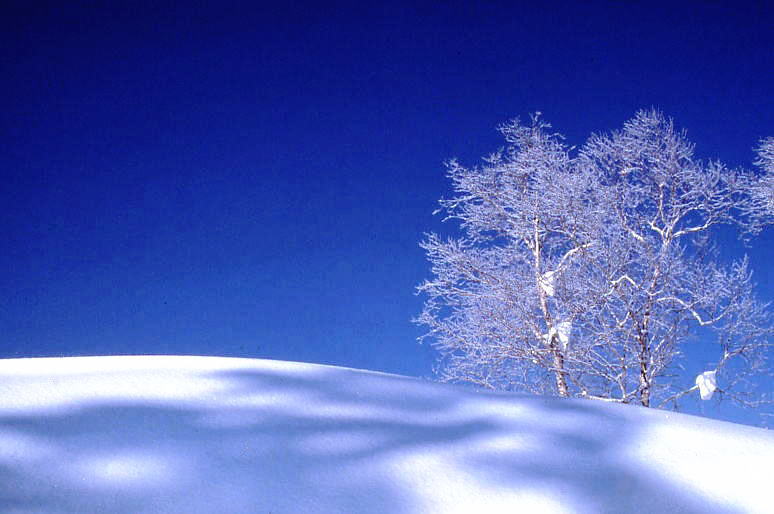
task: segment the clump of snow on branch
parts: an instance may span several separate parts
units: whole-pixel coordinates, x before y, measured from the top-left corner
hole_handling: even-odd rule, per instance
[[[700,396],[702,400],[710,400],[717,389],[716,374],[716,370],[706,371],[697,376],[695,381],[697,386],[699,387]]]
[[[540,286],[547,296],[553,297],[555,292],[554,285],[555,278],[554,280],[555,271],[549,271],[541,275],[540,282]]]
[[[547,344],[550,344],[555,335],[560,344],[562,350],[566,350],[570,340],[570,334],[572,330],[572,322],[559,322],[556,326],[552,327],[544,337]]]
[[[570,338],[570,334],[572,330],[572,323],[567,321],[568,322],[562,322],[557,325],[555,330],[563,350],[566,350],[569,344]]]

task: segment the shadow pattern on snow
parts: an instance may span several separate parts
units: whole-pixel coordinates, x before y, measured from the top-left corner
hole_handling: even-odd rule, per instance
[[[256,365],[230,370],[199,371],[188,379],[215,381],[224,387],[185,401],[114,397],[43,411],[0,410],[0,478],[0,511],[7,513],[134,513],[169,512],[201,513],[468,512],[479,508],[492,512],[664,512],[697,513],[734,511],[713,505],[658,474],[645,472],[621,457],[642,428],[626,411],[590,402],[564,401],[517,395],[478,393],[455,387],[401,377],[336,368],[312,366],[289,368]],[[75,375],[58,379],[58,388],[80,379]],[[115,373],[119,382],[132,373]]]

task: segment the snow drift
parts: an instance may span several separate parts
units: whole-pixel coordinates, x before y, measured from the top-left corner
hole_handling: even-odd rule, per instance
[[[484,393],[405,377],[328,366],[261,360],[203,357],[140,356],[0,360],[0,511],[4,513],[233,513],[599,512],[765,512],[774,505],[771,471],[774,460],[774,434],[764,430],[667,412],[599,402]]]

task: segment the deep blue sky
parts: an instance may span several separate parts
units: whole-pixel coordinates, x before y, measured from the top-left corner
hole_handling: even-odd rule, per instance
[[[688,131],[700,155],[748,167],[758,138],[774,134],[774,15],[764,1],[753,5],[690,3],[660,7],[651,2],[577,2],[543,7],[516,2],[478,6],[450,3],[418,7],[413,4],[254,7],[256,3],[176,2],[110,2],[99,8],[5,2],[0,10],[0,234],[0,357],[147,353],[249,356],[333,364],[430,377],[433,350],[414,341],[420,330],[409,322],[422,305],[413,288],[430,273],[418,243],[426,231],[448,230],[432,212],[449,188],[441,162],[455,155],[468,164],[502,144],[495,125],[538,110],[573,144],[581,144],[590,132],[618,128],[640,108],[657,106]],[[774,237],[769,229],[751,251],[757,279],[764,285],[774,282],[771,259]],[[774,300],[773,287],[761,287],[762,297]]]

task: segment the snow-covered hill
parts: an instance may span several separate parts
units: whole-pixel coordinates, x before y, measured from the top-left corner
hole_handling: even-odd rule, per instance
[[[0,360],[0,513],[223,513],[350,513],[641,512],[774,512],[774,434],[769,431],[673,413],[596,402],[484,393],[398,376],[333,367],[275,361],[202,357],[143,356]]]

